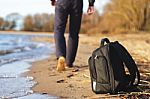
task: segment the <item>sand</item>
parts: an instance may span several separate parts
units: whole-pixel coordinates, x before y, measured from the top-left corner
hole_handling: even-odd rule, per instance
[[[54,53],[50,54],[48,59],[43,60],[32,63],[31,71],[28,72],[27,75],[34,77],[36,82],[39,82],[31,89],[36,92],[43,94],[46,94],[59,97],[61,99],[86,99],[84,98],[91,99],[98,99],[101,97],[107,97],[104,95],[97,95],[92,92],[91,87],[89,72],[88,63],[88,59],[94,49],[99,47],[100,39],[104,37],[108,37],[111,41],[113,41],[117,40],[126,47],[131,54],[135,60],[141,73],[141,75],[145,75],[143,74],[150,69],[150,55],[149,57],[150,51],[150,34],[146,33],[146,34],[141,33],[137,34],[133,33],[134,34],[125,34],[105,35],[99,35],[101,34],[93,35],[80,35],[79,48],[77,54],[76,60],[74,64],[75,66],[71,68],[66,69],[66,71],[60,73],[56,71],[56,65],[57,61]],[[115,95],[115,99],[120,98],[116,96]],[[145,80],[144,76],[141,78]],[[110,98],[108,95],[107,98]],[[114,97],[111,96],[111,98],[114,98]]]

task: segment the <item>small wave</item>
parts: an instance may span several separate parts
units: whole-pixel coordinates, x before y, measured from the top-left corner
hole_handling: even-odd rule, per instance
[[[40,42],[37,46],[37,48],[41,47],[45,47],[45,44],[41,43]]]
[[[28,51],[33,50],[29,47],[27,46],[23,48],[23,51]]]
[[[4,65],[5,64],[11,63],[15,61],[18,61],[20,59],[14,58],[10,59],[1,59],[0,62],[0,66]]]
[[[0,50],[0,55],[4,55],[14,53],[21,52],[22,50],[22,48],[18,48],[20,47],[12,49],[6,50]]]
[[[29,44],[25,46],[17,47],[7,49],[3,50],[0,50],[0,55],[5,55],[13,53],[17,53],[26,51],[30,51],[35,49],[44,47],[47,45],[40,43],[38,44]]]
[[[22,77],[18,77],[16,78],[12,78],[0,79],[0,90],[1,88],[0,93],[0,98],[5,99],[9,98],[10,99],[17,97],[21,97],[27,95],[27,94],[31,94],[34,92],[30,89],[34,84],[35,86],[35,82],[34,81],[30,81],[29,79]]]
[[[17,78],[18,76],[16,74],[12,73],[0,73],[0,79],[13,78]]]
[[[18,98],[14,98],[17,99],[58,99],[58,97],[50,97],[49,95],[45,95],[37,94],[33,93],[35,94],[30,94],[30,95]]]

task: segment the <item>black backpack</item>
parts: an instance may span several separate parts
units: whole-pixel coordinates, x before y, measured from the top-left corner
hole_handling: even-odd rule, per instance
[[[139,84],[140,79],[140,75],[137,67],[133,59],[129,53],[118,41],[112,42],[109,41],[108,38],[105,38],[101,40],[101,44],[100,47],[93,51],[92,56],[88,59],[90,74],[91,80],[91,84],[93,92],[97,93],[112,93],[125,92],[129,89],[131,89]],[[125,65],[128,70],[129,73],[127,74],[125,70]]]

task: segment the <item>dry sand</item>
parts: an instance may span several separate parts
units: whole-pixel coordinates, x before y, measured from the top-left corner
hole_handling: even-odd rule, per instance
[[[91,99],[99,99],[99,97],[104,97],[104,95],[96,95],[92,92],[91,87],[89,75],[88,63],[88,59],[92,52],[95,48],[99,47],[100,38],[107,37],[112,41],[118,40],[120,42],[126,47],[131,54],[135,60],[140,70],[142,77],[143,80],[150,80],[148,77],[150,73],[150,55],[149,57],[150,51],[150,34],[145,34],[141,33],[139,34],[126,34],[106,35],[97,35],[93,36],[85,35],[80,35],[80,38],[79,47],[75,63],[75,67],[74,67],[63,72],[59,73],[55,70],[57,61],[55,56],[54,53],[50,55],[49,59],[44,60],[36,62],[35,62],[31,65],[33,65],[31,69],[28,73],[29,76],[33,76],[38,83],[37,85],[33,87],[33,91],[43,94],[48,94],[53,96],[57,96],[62,99],[82,99],[86,98]],[[120,98],[115,96],[115,98],[113,96],[114,99],[118,98]],[[108,95],[107,98],[110,98]]]

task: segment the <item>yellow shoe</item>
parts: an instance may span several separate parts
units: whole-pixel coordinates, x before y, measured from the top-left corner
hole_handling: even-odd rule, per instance
[[[65,69],[65,59],[62,55],[61,57],[59,57],[56,70],[60,72],[60,71],[64,71]]]

